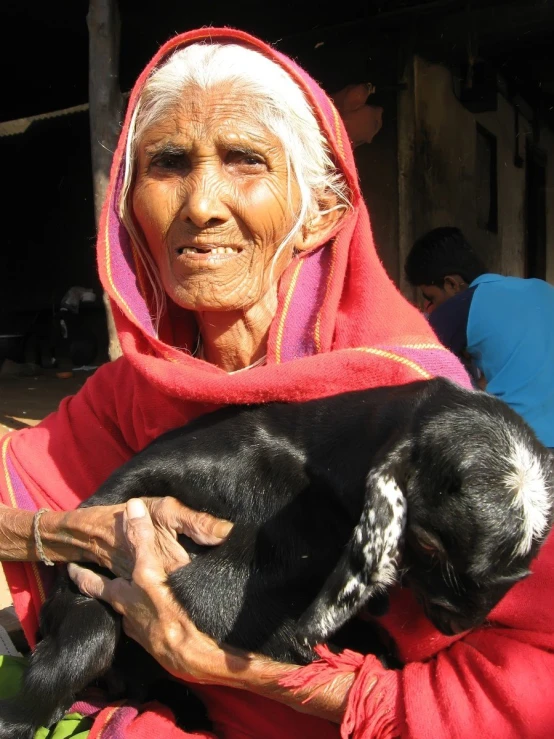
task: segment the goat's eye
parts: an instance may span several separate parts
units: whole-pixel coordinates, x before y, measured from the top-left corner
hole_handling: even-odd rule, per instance
[[[422,541],[422,540],[416,537],[416,542],[418,547],[425,552],[430,554],[439,552],[438,548],[434,545],[426,541]]]
[[[444,550],[440,541],[436,540],[435,537],[428,533],[419,526],[415,525],[410,529],[408,536],[415,548],[422,553],[426,555],[440,555],[444,553]]]

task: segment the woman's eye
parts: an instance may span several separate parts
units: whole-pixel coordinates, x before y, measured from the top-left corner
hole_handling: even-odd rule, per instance
[[[264,158],[260,155],[253,153],[241,151],[232,151],[227,154],[226,161],[229,164],[247,169],[257,170],[266,169],[266,164]]]
[[[164,153],[166,154],[161,154],[152,160],[152,165],[165,170],[182,170],[188,166],[188,160],[186,155],[178,153]]]

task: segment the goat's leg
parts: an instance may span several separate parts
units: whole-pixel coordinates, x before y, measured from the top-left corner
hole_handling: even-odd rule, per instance
[[[106,604],[80,594],[66,575],[59,578],[54,590],[41,611],[41,632],[43,637],[31,657],[29,665],[24,675],[22,689],[14,698],[0,702],[0,739],[32,739],[38,727],[53,725],[71,705],[77,693],[104,673],[112,664],[120,629],[120,617]]]
[[[75,694],[106,672],[112,664],[120,630],[120,618],[106,603],[83,596],[65,573],[60,574],[53,591],[41,610],[40,619],[41,640],[32,655],[24,675],[22,689],[14,699],[0,702],[0,739],[31,739],[37,727],[50,725],[60,718],[73,701]],[[143,465],[135,463],[118,469],[83,506],[119,504],[143,493]]]

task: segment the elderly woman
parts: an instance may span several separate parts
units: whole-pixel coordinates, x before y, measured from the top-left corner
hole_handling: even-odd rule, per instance
[[[73,565],[71,574],[84,592],[108,600],[124,617],[124,628],[176,678],[192,684],[207,706],[218,737],[436,737],[547,737],[554,733],[554,714],[549,704],[554,678],[553,617],[546,596],[552,580],[553,545],[544,546],[533,576],[518,584],[498,607],[488,628],[450,638],[437,633],[407,591],[394,592],[390,613],[383,620],[406,665],[402,670],[385,670],[375,658],[346,651],[338,657],[322,649],[322,660],[303,668],[229,650],[198,631],[173,600],[165,585],[165,575],[188,560],[175,541],[175,532],[185,532],[204,543],[218,544],[232,525],[187,510],[170,499],[103,508],[74,510],[112,471],[157,436],[223,404],[303,400],[371,386],[400,384],[441,374],[468,385],[460,364],[437,343],[423,317],[398,294],[377,259],[345,129],[329,98],[297,65],[257,40],[238,31],[205,29],[180,36],[165,45],[140,77],[133,92],[114,162],[98,240],[98,258],[103,285],[111,298],[124,356],[98,370],[78,395],[67,400],[39,426],[5,438],[2,448],[3,466],[0,553],[26,635],[33,644],[49,570],[37,562],[95,561],[133,579],[108,582]],[[118,706],[101,713],[90,736],[117,736],[113,717],[130,726],[125,710],[132,711],[136,725],[164,736],[182,736],[161,708],[136,716],[137,709]]]

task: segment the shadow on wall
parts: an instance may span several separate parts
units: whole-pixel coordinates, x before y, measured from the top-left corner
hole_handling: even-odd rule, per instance
[[[363,195],[369,210],[374,238],[378,253],[391,279],[398,285],[400,273],[398,246],[398,170],[397,147],[397,92],[379,95],[379,102],[384,107],[382,128],[370,144],[365,144],[355,149],[355,158],[359,173]]]

